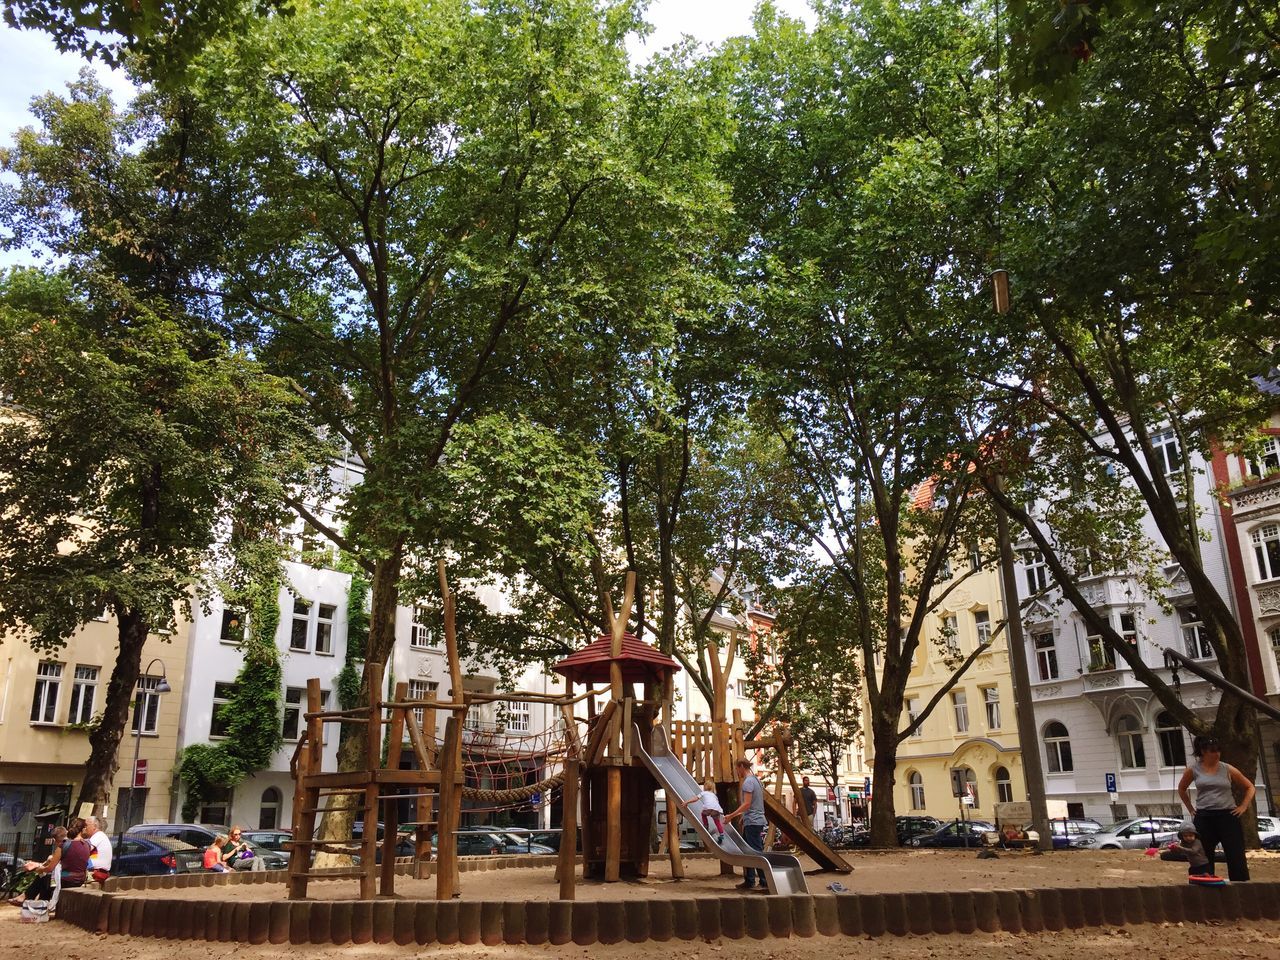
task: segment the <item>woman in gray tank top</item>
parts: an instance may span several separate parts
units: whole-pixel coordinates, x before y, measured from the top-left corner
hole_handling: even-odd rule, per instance
[[[1215,847],[1221,842],[1230,880],[1236,882],[1249,880],[1241,819],[1251,808],[1255,791],[1254,785],[1235,768],[1221,760],[1219,740],[1199,735],[1193,738],[1194,759],[1185,770],[1178,787],[1179,796],[1192,817],[1208,858],[1210,871],[1215,867]],[[1189,789],[1193,782],[1196,788],[1195,804],[1191,799]],[[1241,790],[1242,800],[1237,804],[1233,787]]]

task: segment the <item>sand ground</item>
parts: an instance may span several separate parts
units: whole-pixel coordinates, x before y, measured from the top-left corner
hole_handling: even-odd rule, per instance
[[[1186,865],[1145,857],[1142,851],[1064,851],[1041,855],[1029,853],[1000,853],[999,859],[978,860],[972,850],[901,850],[886,852],[851,852],[846,856],[855,869],[848,875],[813,873],[807,878],[811,894],[825,892],[826,884],[837,880],[853,892],[897,892],[1005,888],[1069,887],[1115,887],[1186,883]],[[686,880],[672,881],[666,860],[654,859],[648,879],[610,884],[578,881],[578,899],[607,900],[712,896],[731,894],[738,878],[719,875],[719,862],[705,857],[686,861]],[[462,897],[479,900],[550,900],[559,897],[551,866],[462,873],[459,877]],[[213,891],[224,890],[237,899],[276,900],[285,894],[281,883],[165,890],[164,897],[207,899]],[[358,884],[353,880],[313,881],[307,894],[314,899],[355,899]],[[1280,881],[1280,855],[1259,851],[1250,855],[1251,876],[1259,881]],[[410,899],[433,899],[435,881],[398,877],[395,894]],[[146,890],[120,895],[147,896]],[[807,871],[816,866],[802,858]]]
[[[0,944],[8,956],[31,960],[172,960],[175,955],[194,960],[389,960],[393,957],[435,956],[471,960],[544,960],[549,957],[597,960],[844,960],[870,954],[881,960],[1019,960],[1030,957],[1046,960],[1184,960],[1280,959],[1280,922],[1180,923],[1014,935],[1008,933],[937,936],[769,940],[705,941],[580,946],[404,946],[387,945],[301,946],[166,941],[92,934],[66,924],[20,924],[16,908],[0,907]],[[1070,852],[1042,856],[1002,854],[999,860],[979,860],[962,850],[851,854],[855,872],[839,879],[850,889],[869,892],[1055,886],[1117,886],[1185,883],[1185,866],[1145,858],[1140,851],[1104,853]],[[719,877],[714,861],[692,861],[687,881],[672,883],[659,861],[647,881],[613,884],[580,884],[579,895],[606,898],[694,896],[727,893],[733,880]],[[552,899],[556,890],[549,867],[462,874],[463,895],[470,899]],[[1250,867],[1256,880],[1280,880],[1280,856],[1253,854]],[[224,890],[237,898],[271,899],[284,892],[279,885],[238,885]],[[315,896],[329,898],[353,896],[353,881],[314,883]],[[405,881],[398,892],[402,895],[430,895],[430,882]],[[207,896],[211,888],[165,891],[164,896]],[[819,873],[810,877],[810,888],[817,893],[833,876]]]
[[[838,960],[873,954],[877,960],[965,960],[1022,960],[1029,957],[1045,960],[1132,960],[1136,954],[1146,960],[1237,960],[1271,960],[1280,956],[1280,923],[1243,922],[1228,925],[1164,924],[1025,935],[985,934],[867,939],[827,938],[751,941],[673,941],[658,943],[579,946],[407,946],[385,945],[305,946],[254,946],[231,943],[179,942],[92,934],[64,923],[20,924],[15,909],[6,907],[0,915],[0,946],[8,956],[32,960],[172,960],[176,955],[188,960],[384,960],[418,956],[471,960],[545,960],[550,957],[596,960]]]

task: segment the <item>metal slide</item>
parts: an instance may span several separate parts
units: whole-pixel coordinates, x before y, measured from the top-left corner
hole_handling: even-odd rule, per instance
[[[732,866],[763,869],[770,895],[808,894],[806,881],[799,860],[792,855],[757,851],[748,845],[731,823],[725,821],[724,843],[717,842],[716,836],[708,831],[701,819],[702,805],[700,799],[688,800],[700,796],[702,788],[678,759],[670,753],[665,728],[659,724],[652,730],[652,753],[646,752],[642,746],[638,726],[635,748],[642,761],[683,815],[695,828],[707,849]],[[678,830],[676,824],[667,824],[668,835],[678,841]]]

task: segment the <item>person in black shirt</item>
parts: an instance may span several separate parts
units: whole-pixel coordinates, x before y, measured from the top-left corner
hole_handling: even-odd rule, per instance
[[[806,776],[802,780],[802,787],[800,793],[800,801],[797,805],[796,811],[810,828],[813,828],[817,807],[817,795],[810,785],[810,778]]]

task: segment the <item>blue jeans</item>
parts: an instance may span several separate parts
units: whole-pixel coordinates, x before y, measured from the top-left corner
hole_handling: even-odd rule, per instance
[[[742,829],[742,836],[746,843],[755,850],[764,852],[764,843],[765,825],[744,825]],[[744,868],[744,884],[765,887],[766,882],[763,870],[756,868]]]

